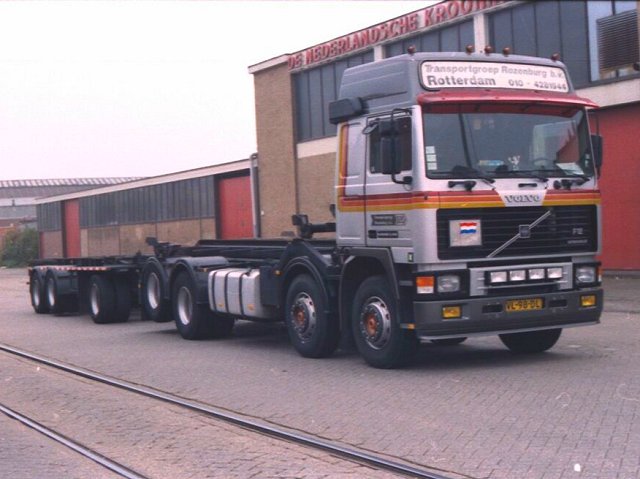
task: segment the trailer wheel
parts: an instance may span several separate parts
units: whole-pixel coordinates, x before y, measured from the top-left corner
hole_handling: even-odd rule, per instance
[[[285,320],[290,340],[298,353],[303,357],[316,358],[329,356],[337,349],[339,341],[339,321],[327,313],[326,300],[317,282],[310,275],[304,274],[296,277],[288,288],[285,305],[286,309]]]
[[[45,296],[45,284],[40,274],[34,271],[31,275],[30,280],[30,294],[32,307],[37,314],[45,314],[49,312],[49,308]]]
[[[77,310],[77,297],[74,295],[64,295],[60,294],[59,286],[58,282],[59,280],[55,272],[49,270],[45,277],[44,289],[45,293],[44,297],[48,311],[54,314],[61,314],[71,312]]]
[[[453,346],[458,345],[464,342],[468,338],[464,337],[460,337],[458,338],[434,339],[431,340],[432,343],[436,345],[443,346]]]
[[[550,330],[533,331],[529,332],[502,334],[498,336],[506,347],[513,352],[519,354],[529,354],[540,353],[546,351],[555,345],[561,335],[562,329],[548,329]]]
[[[131,305],[131,298],[128,286],[125,281],[118,281],[102,275],[92,275],[89,281],[89,312],[94,322],[98,324],[121,322],[127,321],[130,313]]]
[[[172,321],[170,303],[164,299],[165,295],[164,290],[165,286],[162,275],[155,264],[149,264],[143,271],[141,281],[142,285],[141,298],[142,307],[146,316],[155,322],[165,322]]]
[[[378,368],[389,369],[403,366],[410,362],[417,349],[417,340],[413,331],[401,329],[398,322],[396,299],[388,292],[392,290],[385,276],[374,276],[366,279],[359,287],[354,298],[352,313],[352,329],[357,349],[369,365]]]
[[[181,336],[188,340],[197,340],[211,337],[218,338],[225,337],[231,334],[235,322],[233,318],[224,317],[211,312],[207,305],[197,303],[197,288],[188,272],[183,271],[177,277],[172,288],[172,297],[173,315],[176,326]]]

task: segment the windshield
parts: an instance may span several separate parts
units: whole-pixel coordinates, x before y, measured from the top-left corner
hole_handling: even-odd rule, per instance
[[[425,156],[427,176],[434,178],[500,178],[529,176],[592,176],[594,171],[587,121],[584,111],[576,110],[573,115],[561,116],[542,114],[500,113],[493,112],[481,113],[424,113],[424,122]]]

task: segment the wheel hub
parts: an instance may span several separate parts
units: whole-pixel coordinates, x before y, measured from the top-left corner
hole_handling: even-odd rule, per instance
[[[374,297],[369,299],[363,306],[360,321],[360,331],[362,336],[369,346],[375,349],[382,349],[389,341],[391,329],[391,318],[388,307],[381,298]]]
[[[94,317],[99,315],[100,310],[100,294],[99,289],[97,284],[92,284],[90,292],[90,305],[92,313]]]
[[[158,277],[155,273],[151,273],[148,277],[146,290],[148,305],[149,303],[150,308],[154,310],[158,308],[160,304],[160,282]]]
[[[317,315],[316,314],[315,304],[312,298],[307,293],[299,293],[294,300],[290,313],[291,315],[293,328],[300,339],[304,341],[310,339],[315,331]]]
[[[177,299],[177,308],[178,316],[182,324],[187,325],[192,321],[193,308],[191,294],[190,290],[186,287],[181,287],[178,292]]]
[[[47,296],[49,304],[52,308],[55,307],[56,302],[55,285],[53,278],[49,278],[47,282]]]

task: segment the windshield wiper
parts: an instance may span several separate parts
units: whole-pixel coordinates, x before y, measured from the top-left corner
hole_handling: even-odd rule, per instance
[[[560,180],[554,180],[554,189],[560,189],[564,188],[570,190],[573,185],[580,186],[590,180],[590,177],[583,174],[564,172],[560,176],[567,177]]]
[[[469,179],[461,181],[453,180],[449,181],[448,185],[450,188],[459,185],[463,185],[469,192],[477,183],[471,179],[477,179],[481,180],[487,184],[493,189],[495,189],[494,183],[495,179],[487,176],[477,169],[462,165],[457,165],[452,168],[451,173],[452,175]]]

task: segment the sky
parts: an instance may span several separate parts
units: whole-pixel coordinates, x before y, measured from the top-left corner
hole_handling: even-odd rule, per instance
[[[153,176],[249,158],[256,150],[253,78],[247,67],[269,59],[306,48],[427,6],[433,1],[152,1],[0,2],[0,180],[59,178]]]

